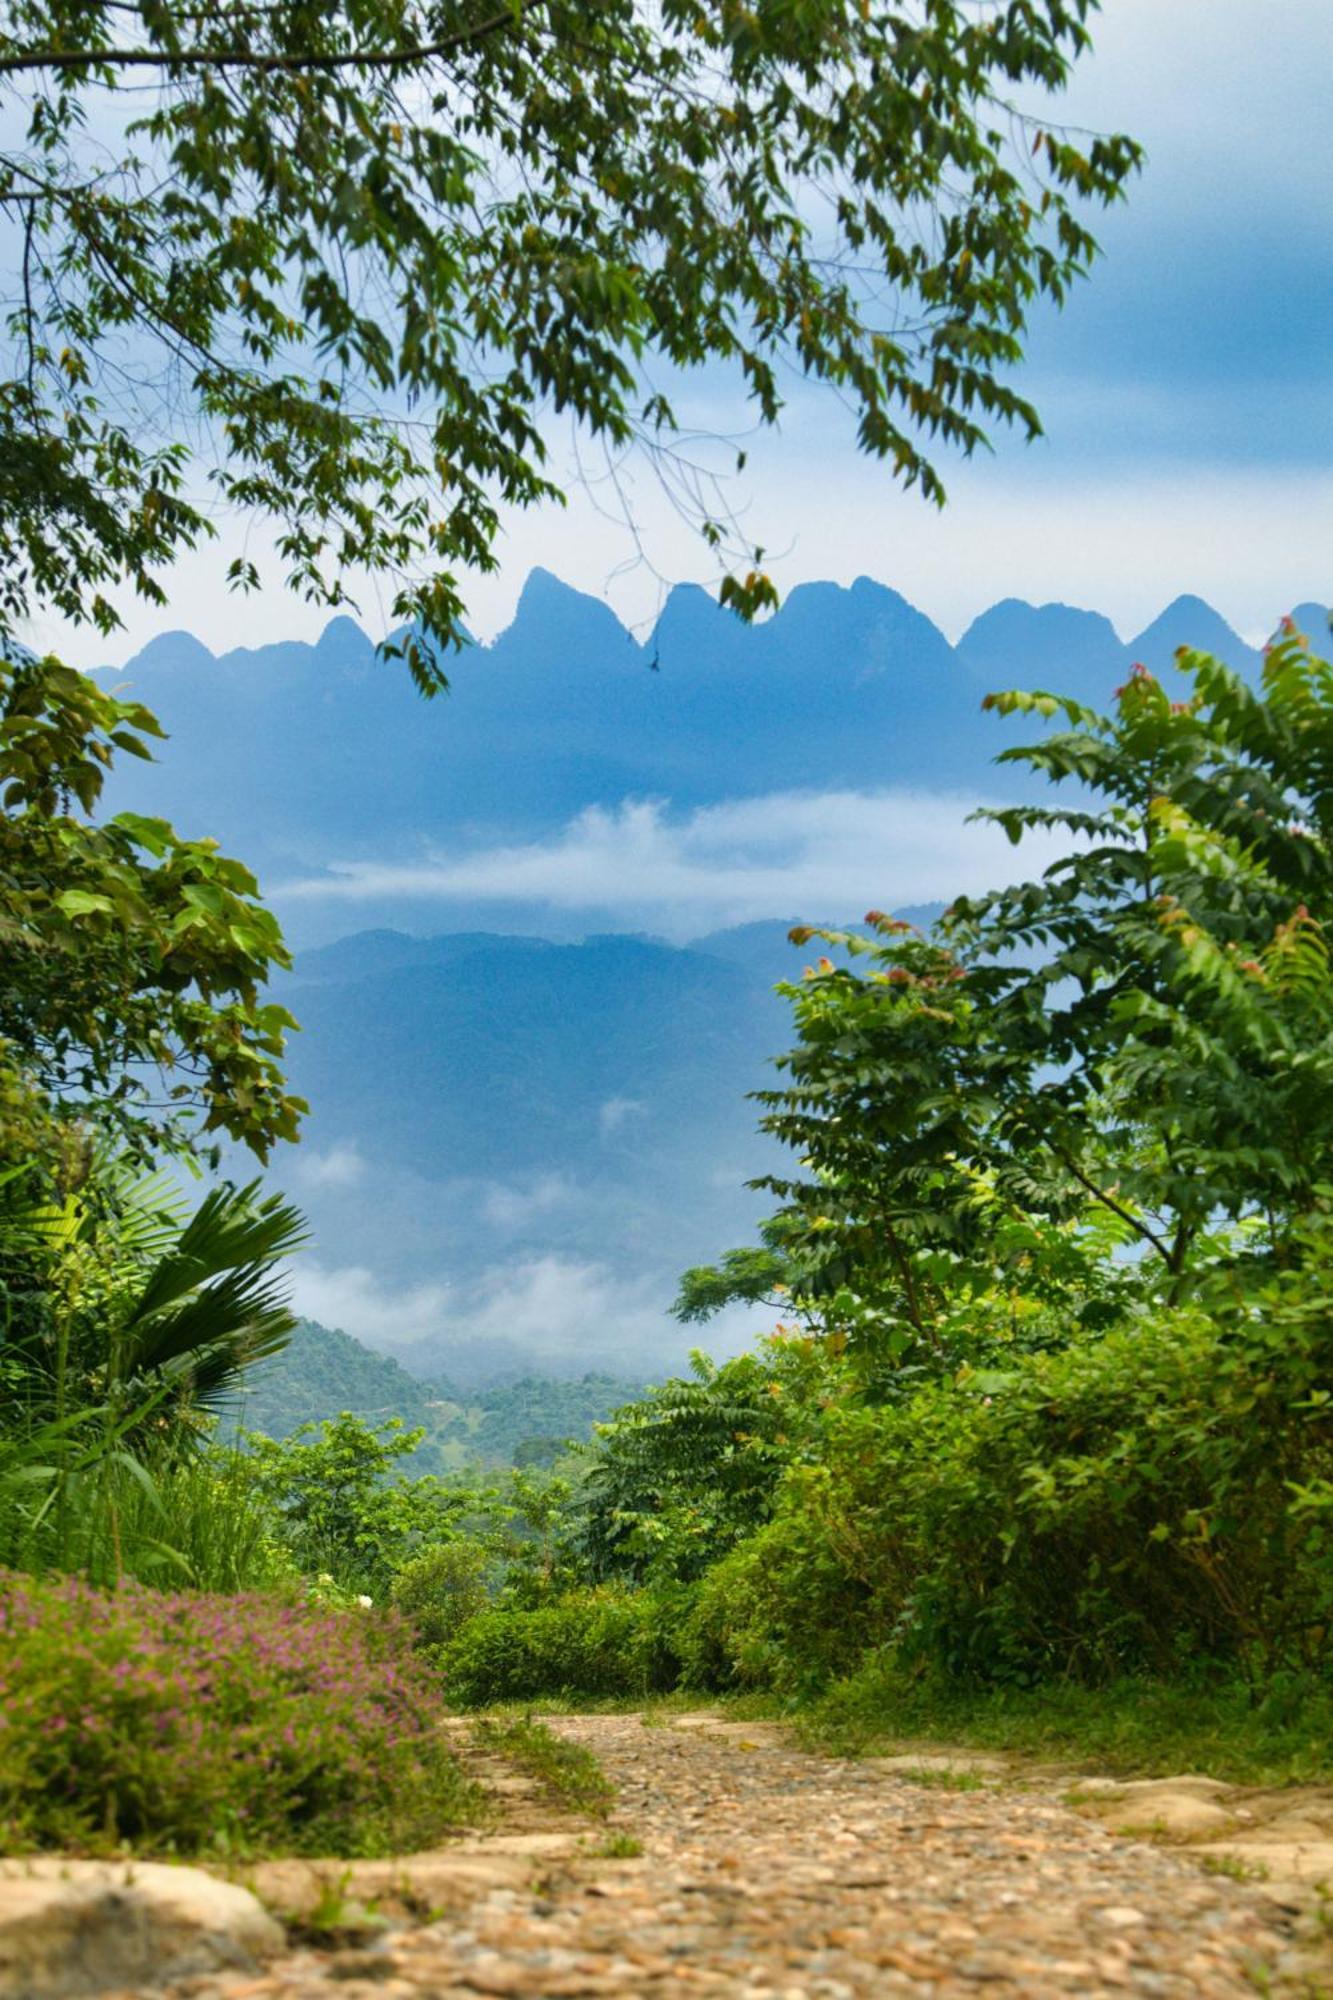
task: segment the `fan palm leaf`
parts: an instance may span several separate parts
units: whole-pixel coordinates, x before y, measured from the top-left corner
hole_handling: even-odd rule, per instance
[[[302,1214],[279,1196],[262,1196],[258,1181],[241,1188],[227,1186],[211,1191],[171,1245],[149,1268],[139,1289],[127,1303],[116,1329],[114,1374],[120,1386],[156,1379],[171,1386],[176,1398],[200,1412],[211,1411],[233,1391],[244,1368],[283,1349],[297,1321],[289,1308],[287,1282],[277,1266],[306,1240]]]

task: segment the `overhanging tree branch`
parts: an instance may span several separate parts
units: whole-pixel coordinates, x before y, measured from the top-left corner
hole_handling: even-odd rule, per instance
[[[240,49],[165,49],[35,50],[0,56],[0,75],[48,71],[61,72],[99,68],[124,69],[149,67],[168,71],[230,69],[263,73],[328,74],[347,69],[385,71],[418,68],[458,50],[487,40],[504,30],[519,28],[524,18],[545,4],[545,0],[517,0],[517,3],[464,30],[407,48],[318,52],[256,52]]]

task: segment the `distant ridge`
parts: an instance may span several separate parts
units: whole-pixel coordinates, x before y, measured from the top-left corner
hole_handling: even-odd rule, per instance
[[[696,585],[673,589],[651,634],[640,643],[603,603],[534,568],[506,631],[458,656],[450,696],[431,706],[417,697],[400,663],[377,660],[371,640],[350,617],[334,618],[314,645],[293,641],[214,654],[215,635],[163,632],[115,674],[160,713],[171,738],[157,767],[118,774],[112,803],[163,812],[221,839],[272,879],[325,867],[332,858],[403,853],[405,843],[467,844],[539,837],[592,806],[661,797],[680,810],[773,792],[902,787],[994,792],[1021,782],[991,765],[1007,739],[1003,725],[981,711],[981,698],[994,686],[1045,685],[1103,706],[1134,659],[1166,672],[1176,644],[1201,644],[1252,674],[1257,653],[1202,599],[1181,596],[1127,644],[1099,612],[1006,599],[977,618],[956,646],[899,592],[870,579],[798,586],[771,620],[747,629]]]

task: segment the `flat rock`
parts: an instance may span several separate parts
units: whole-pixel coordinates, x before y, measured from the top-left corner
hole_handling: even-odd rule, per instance
[[[1093,1809],[1097,1817],[1117,1828],[1159,1831],[1175,1838],[1191,1840],[1203,1835],[1217,1835],[1235,1826],[1233,1815],[1211,1798],[1176,1789],[1170,1781],[1135,1787],[1131,1790],[1099,1794]]]
[[[329,1930],[360,1929],[367,1914],[457,1910],[480,1895],[520,1888],[531,1875],[531,1864],[515,1853],[463,1853],[452,1849],[387,1859],[354,1861],[283,1859],[256,1863],[247,1872],[247,1878],[263,1902],[289,1919],[304,1922],[317,1914]]]
[[[1004,1757],[983,1753],[961,1750],[955,1751],[903,1754],[864,1759],[867,1767],[884,1772],[910,1776],[916,1773],[952,1775],[1004,1776],[1010,1774],[1011,1764]]]
[[[253,1970],[257,1960],[282,1950],[285,1933],[248,1890],[196,1868],[163,1864],[36,1857],[0,1862],[0,1994],[7,2000],[56,2000],[122,1988],[143,1989],[176,1978],[230,1969]]]
[[[1191,1852],[1236,1861],[1277,1882],[1333,1884],[1333,1838],[1326,1834],[1319,1838],[1293,1840],[1270,1838],[1266,1828],[1261,1834],[1247,1834],[1200,1844]]]

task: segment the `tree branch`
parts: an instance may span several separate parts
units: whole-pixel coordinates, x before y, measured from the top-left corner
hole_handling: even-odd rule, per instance
[[[1052,1150],[1060,1161],[1085,1190],[1130,1226],[1141,1238],[1152,1246],[1171,1270],[1175,1270],[1171,1251],[1162,1237],[1083,1172],[1072,1156],[1059,1147],[1052,1146]]]
[[[172,51],[151,49],[53,50],[0,55],[0,75],[34,71],[66,71],[85,68],[236,69],[267,73],[330,73],[349,68],[395,70],[415,67],[520,25],[523,18],[545,0],[517,0],[517,5],[506,8],[471,27],[433,41],[408,48],[314,54],[255,53],[242,49]]]

